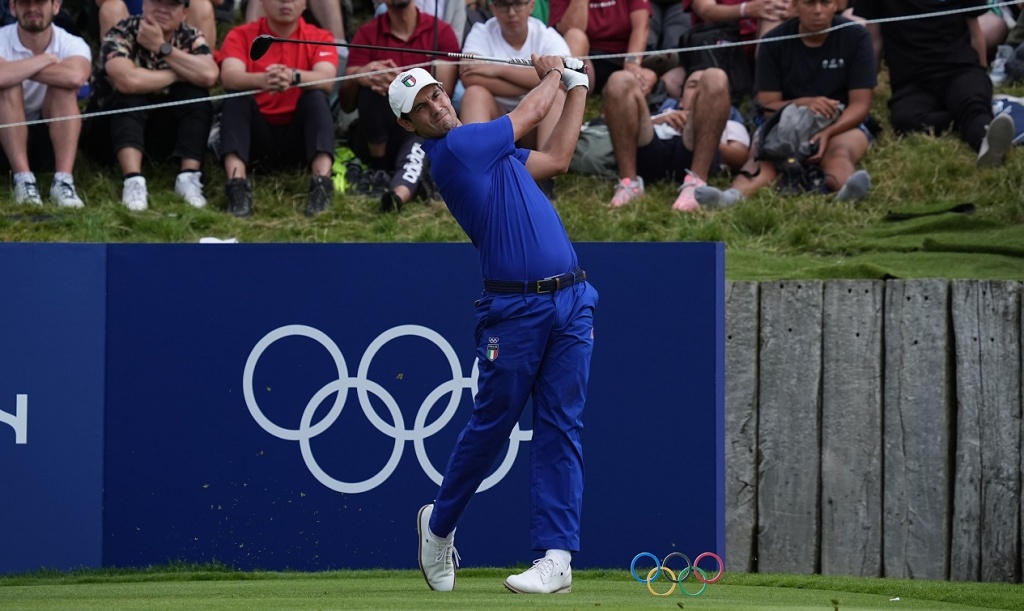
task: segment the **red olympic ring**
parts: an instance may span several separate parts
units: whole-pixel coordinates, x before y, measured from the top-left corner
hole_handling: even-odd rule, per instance
[[[697,556],[692,566],[696,569],[701,560],[705,558],[705,557],[712,558],[718,562],[719,566],[718,572],[714,577],[708,578],[702,572],[693,571],[694,577],[699,581],[709,584],[715,583],[721,579],[724,574],[724,564],[720,557],[712,552],[705,552]],[[682,574],[679,580],[683,579]]]

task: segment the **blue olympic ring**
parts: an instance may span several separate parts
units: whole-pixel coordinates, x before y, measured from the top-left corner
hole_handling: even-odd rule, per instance
[[[644,557],[648,557],[654,561],[657,566],[655,575],[649,579],[653,580],[657,580],[661,574],[661,570],[662,564],[656,556],[648,552],[642,552],[633,559],[630,569],[635,580],[641,583],[645,583],[647,581],[636,574],[635,566],[638,560]]]

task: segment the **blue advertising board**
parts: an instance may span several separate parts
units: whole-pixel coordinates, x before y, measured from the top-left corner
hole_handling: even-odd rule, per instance
[[[102,566],[136,566],[171,561],[218,561],[243,569],[415,568],[415,512],[435,494],[451,447],[469,415],[476,386],[472,311],[480,290],[478,256],[469,244],[240,245],[104,245],[106,303],[104,369],[105,386],[102,483]],[[595,320],[596,341],[583,436],[586,469],[582,548],[573,567],[625,567],[639,551],[724,554],[724,250],[721,244],[577,244],[580,260],[601,296]],[[529,408],[460,523],[456,540],[464,566],[508,566],[533,559],[528,531]],[[11,450],[0,435],[0,453]],[[0,558],[18,555],[1,548]]]
[[[104,353],[106,269],[104,248],[82,245],[0,244],[0,574],[48,567],[62,569],[98,565],[101,559],[102,451],[104,393]]]

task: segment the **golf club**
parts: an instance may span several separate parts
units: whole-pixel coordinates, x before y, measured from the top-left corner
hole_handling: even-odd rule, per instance
[[[486,61],[524,66],[533,66],[532,62],[527,59],[490,57],[467,54],[416,49],[396,48],[383,46],[367,45],[337,42],[314,41],[279,37],[263,34],[257,36],[252,42],[249,54],[251,60],[255,61],[264,56],[274,42],[284,43],[326,45],[340,47],[387,51],[399,51],[454,59]],[[565,68],[580,72],[587,72],[584,62],[576,58],[566,57],[564,61]]]

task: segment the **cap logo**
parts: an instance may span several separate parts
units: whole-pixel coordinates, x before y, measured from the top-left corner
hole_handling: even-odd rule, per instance
[[[412,74],[408,74],[403,78],[401,82],[407,87],[411,87],[415,86],[416,82],[416,78]]]

